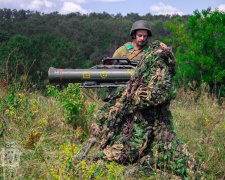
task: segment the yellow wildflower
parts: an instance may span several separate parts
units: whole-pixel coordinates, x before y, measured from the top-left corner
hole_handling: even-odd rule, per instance
[[[43,118],[43,119],[38,120],[37,123],[42,127],[46,125],[47,123],[46,119]]]
[[[25,99],[25,97],[23,93],[19,93],[18,95],[19,97],[19,101],[23,102]]]

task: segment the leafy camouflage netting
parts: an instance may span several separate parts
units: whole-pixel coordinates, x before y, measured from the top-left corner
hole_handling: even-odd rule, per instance
[[[185,175],[193,168],[194,161],[190,157],[185,147],[181,145],[176,134],[174,133],[171,113],[169,109],[170,101],[175,98],[176,94],[173,82],[173,77],[175,73],[175,60],[170,48],[161,49],[159,41],[153,42],[151,47],[144,55],[137,67],[126,88],[122,89],[118,95],[112,98],[110,102],[105,105],[97,114],[97,124],[99,128],[100,148],[104,155],[103,158],[110,161],[115,161],[123,164],[137,162],[150,168],[166,169],[175,173]]]

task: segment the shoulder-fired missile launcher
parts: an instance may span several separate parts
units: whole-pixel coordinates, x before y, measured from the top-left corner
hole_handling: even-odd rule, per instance
[[[103,60],[103,65],[98,65],[88,69],[58,69],[51,67],[49,69],[48,74],[48,78],[50,83],[81,83],[83,84],[79,87],[90,88],[95,88],[116,87],[125,86],[127,81],[130,79],[131,75],[135,68],[135,64],[132,64],[130,60],[126,58],[107,58]],[[113,62],[112,61],[116,62],[112,65],[106,65],[108,61],[109,62]]]

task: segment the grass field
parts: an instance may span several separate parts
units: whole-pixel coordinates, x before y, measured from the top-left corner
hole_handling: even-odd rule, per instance
[[[126,175],[127,169],[131,169],[132,165],[127,166],[123,166],[113,162],[102,162],[104,168],[99,168],[99,164],[86,161],[73,163],[72,159],[79,149],[85,146],[89,137],[89,129],[99,105],[87,98],[79,90],[77,85],[71,85],[63,91],[59,91],[53,87],[49,87],[48,90],[51,97],[42,95],[39,91],[31,92],[22,89],[15,85],[12,87],[5,87],[0,90],[0,145],[1,149],[0,168],[0,179],[88,179],[91,177],[95,179],[158,179],[160,172],[156,169],[153,174],[142,173],[138,174],[133,177]],[[217,100],[214,96],[208,93],[207,87],[203,84],[200,88],[195,91],[179,89],[175,100],[171,102],[170,108],[172,112],[174,125],[176,131],[182,141],[187,144],[190,152],[198,164],[198,171],[201,175],[202,179],[225,179],[225,119],[224,114],[225,104],[218,105]],[[94,152],[91,150],[90,155]],[[93,148],[95,150],[97,146]]]

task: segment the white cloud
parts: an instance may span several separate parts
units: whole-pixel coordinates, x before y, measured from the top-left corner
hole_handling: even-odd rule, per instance
[[[168,14],[170,15],[175,14],[184,15],[182,14],[184,13],[175,7],[173,7],[169,5],[165,5],[165,4],[161,2],[156,5],[154,5],[150,6],[150,11],[154,13],[155,14],[159,15],[160,14],[164,15]]]
[[[225,13],[225,4],[222,4],[218,6],[219,11],[224,11]]]
[[[13,2],[13,0],[1,0],[1,3],[9,3]]]
[[[31,10],[35,9],[39,9],[42,8],[40,7],[44,5],[43,1],[39,0],[35,0],[30,3],[24,3],[19,6],[22,8],[31,9]]]
[[[86,14],[90,12],[84,9],[78,4],[76,4],[72,2],[64,2],[63,6],[59,11],[59,13],[63,14],[67,14],[73,12],[80,12],[82,14]]]
[[[76,4],[86,3],[86,0],[70,0],[70,2],[72,2]],[[63,2],[67,2],[69,0],[62,0]]]
[[[95,1],[108,2],[122,2],[127,0],[93,0]]]
[[[77,4],[85,3],[89,3],[102,2],[123,2],[128,0],[70,0],[70,2],[73,2]],[[60,0],[65,2],[69,0]]]
[[[34,10],[39,10],[45,8],[45,7],[50,8],[54,6],[54,3],[50,2],[52,1],[44,0],[33,0],[32,2],[28,3],[22,3],[20,4],[20,8]]]
[[[55,4],[50,1],[44,0],[45,6],[49,8],[53,7],[54,5]]]

